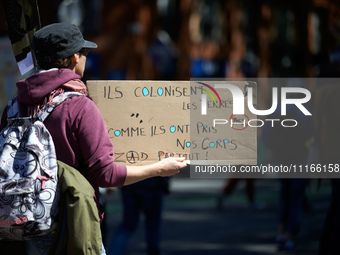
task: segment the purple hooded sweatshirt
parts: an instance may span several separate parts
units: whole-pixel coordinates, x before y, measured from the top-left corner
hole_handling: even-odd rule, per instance
[[[102,117],[99,110],[92,100],[85,96],[75,96],[68,99],[60,105],[56,107],[44,122],[45,125],[51,134],[56,148],[57,159],[79,170],[89,181],[94,188],[97,206],[100,208],[98,199],[99,197],[99,187],[118,187],[123,186],[126,176],[126,167],[122,165],[115,165],[113,155],[114,150]],[[36,105],[47,95],[67,82],[73,79],[80,79],[80,76],[76,74],[70,69],[60,69],[34,74],[24,80],[17,82],[18,94],[18,98],[21,105],[20,113],[22,117],[27,116],[27,109],[24,105]],[[6,125],[7,113],[5,109],[1,121],[1,130]],[[99,209],[101,217],[103,216],[101,210]]]

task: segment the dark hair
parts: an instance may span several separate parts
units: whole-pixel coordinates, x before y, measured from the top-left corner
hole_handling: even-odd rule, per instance
[[[65,57],[55,60],[57,61],[51,62],[44,61],[44,58],[40,59],[37,59],[37,63],[40,69],[49,70],[47,69],[56,68],[70,68],[72,63],[72,56],[68,56],[70,57]]]
[[[42,69],[47,70],[53,68],[59,68],[57,69],[64,68],[70,68],[72,63],[72,59],[71,58],[73,55],[72,56],[60,58],[53,62],[49,62],[44,59],[46,58],[39,59],[38,57],[37,61],[39,68]],[[82,55],[87,56],[89,52],[89,49],[85,48],[83,48],[78,51],[79,57]]]

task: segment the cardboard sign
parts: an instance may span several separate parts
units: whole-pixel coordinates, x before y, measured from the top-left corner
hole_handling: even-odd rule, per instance
[[[191,131],[190,135],[191,143],[191,156],[192,164],[207,165],[213,164],[228,165],[257,165],[257,127],[255,127],[257,120],[255,115],[249,111],[247,106],[248,100],[248,88],[252,86],[252,103],[256,106],[257,97],[256,90],[256,84],[245,81],[225,81],[221,80],[211,81],[190,81],[191,97],[191,112],[190,119]],[[235,100],[231,90],[221,87],[225,85],[237,90],[239,94],[238,100]],[[233,113],[238,103],[242,105],[244,111],[241,115]]]
[[[216,101],[211,96],[206,102],[207,114],[203,116],[201,110],[202,96],[211,93],[202,84],[186,81],[125,81],[88,81],[87,86],[91,97],[98,107],[102,115],[115,150],[114,156],[117,163],[142,165],[156,162],[166,157],[176,156],[185,157],[193,164],[210,164],[214,163],[225,164],[256,164],[257,157],[256,134],[256,128],[248,128],[246,120],[241,128],[237,120],[253,117],[246,111],[245,116],[234,116],[232,110],[232,96],[228,90],[220,91],[221,100]],[[233,125],[212,125],[215,118],[232,120]],[[244,91],[245,83],[236,84]]]

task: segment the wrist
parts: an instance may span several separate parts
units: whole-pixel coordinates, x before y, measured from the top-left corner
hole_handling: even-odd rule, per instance
[[[152,170],[153,168],[152,173],[154,174],[152,174],[154,177],[159,176],[161,176],[161,173],[164,167],[163,163],[161,162],[163,161],[159,161],[157,162],[152,164]]]

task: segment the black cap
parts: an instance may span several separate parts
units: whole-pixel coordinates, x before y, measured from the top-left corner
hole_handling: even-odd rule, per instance
[[[34,34],[32,43],[35,55],[38,61],[40,59],[45,61],[49,63],[65,57],[69,57],[83,48],[97,48],[97,44],[89,41],[84,40],[83,36],[79,29],[76,25],[72,24],[64,23],[54,23],[56,24],[51,24],[44,27],[39,30]]]

